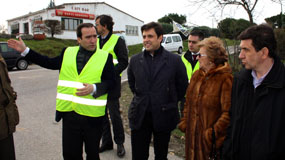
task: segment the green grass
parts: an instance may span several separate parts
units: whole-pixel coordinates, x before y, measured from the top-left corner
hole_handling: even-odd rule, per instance
[[[130,57],[135,54],[142,52],[143,44],[142,46],[142,42],[141,44],[132,45],[128,46],[129,53],[129,57]]]
[[[52,38],[47,38],[44,40],[24,40],[25,44],[34,50],[45,55],[52,57],[56,56],[60,54],[63,48],[70,46],[74,46],[78,45],[76,40],[67,40]],[[129,57],[131,57],[133,55],[141,52],[143,46],[141,42],[140,44],[132,45],[128,46],[129,53]],[[188,44],[187,40],[184,40],[183,42],[184,52],[188,50]],[[231,40],[226,39],[227,44],[230,45],[237,43],[237,41]],[[6,41],[9,39],[6,39],[0,38],[0,41]]]
[[[172,135],[176,137],[176,138],[180,138],[185,136],[185,133],[181,132],[177,127],[176,129],[172,131]]]
[[[31,48],[32,49],[42,54],[52,57],[56,56],[60,54],[63,48],[70,46],[74,46],[78,45],[76,40],[67,40],[52,38],[47,38],[44,40],[24,40],[25,44]],[[132,45],[128,46],[129,53],[129,57],[133,55],[142,51],[143,44],[138,44],[136,45]],[[0,38],[0,41],[6,41],[9,39]]]
[[[47,56],[52,57],[56,56],[60,54],[63,48],[70,46],[74,46],[77,45],[77,41],[75,40],[66,40],[51,38],[47,38],[44,40],[24,40],[24,41],[27,47],[28,46],[32,49]],[[6,39],[0,38],[0,41],[6,41],[9,39]]]

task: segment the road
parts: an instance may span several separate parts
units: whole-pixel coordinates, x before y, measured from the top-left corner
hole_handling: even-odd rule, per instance
[[[17,104],[19,109],[20,117],[20,123],[17,127],[17,131],[14,134],[14,140],[17,160],[62,160],[61,133],[61,123],[54,123],[55,111],[56,88],[58,77],[58,71],[44,69],[36,65],[32,65],[25,71],[10,71],[9,75],[12,81],[12,85],[18,94]],[[115,160],[119,159],[116,155],[116,147],[114,150],[105,152],[99,155],[102,160]],[[130,136],[126,134],[126,140],[125,144],[126,152],[126,156],[122,159],[127,160],[131,160]],[[170,160],[181,160],[177,156],[168,155]],[[153,148],[150,148],[150,159],[154,159]],[[127,80],[126,72],[123,73],[122,80]]]

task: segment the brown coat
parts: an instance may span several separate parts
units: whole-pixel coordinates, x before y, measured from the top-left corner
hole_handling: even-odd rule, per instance
[[[233,75],[232,77],[230,66],[226,63],[225,65],[221,65],[216,68],[211,70],[207,74],[201,69],[195,72],[187,89],[186,96],[186,100],[184,108],[184,116],[181,120],[179,127],[182,131],[187,132],[185,133],[186,139],[185,150],[186,156],[186,160],[204,160],[208,159],[211,150],[212,138],[212,126],[214,126],[216,137],[216,144],[218,148],[222,145],[226,134],[226,129],[229,124],[229,111],[231,100],[231,94]]]
[[[1,55],[0,56],[0,140],[4,139],[4,138],[8,137],[8,135],[13,133],[15,130],[16,125],[19,123],[19,118],[18,109],[15,102],[16,98],[16,93],[11,86],[11,82],[9,78],[6,64],[3,59]]]

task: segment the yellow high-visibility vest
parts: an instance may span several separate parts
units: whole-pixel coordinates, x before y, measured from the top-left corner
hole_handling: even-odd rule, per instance
[[[63,58],[57,87],[56,110],[63,112],[75,111],[77,113],[81,115],[92,117],[97,117],[104,116],[106,107],[107,99],[107,93],[95,99],[91,94],[84,96],[77,96],[76,93],[78,88],[84,88],[83,83],[93,84],[101,82],[101,76],[108,57],[107,53],[97,48],[96,52],[94,53],[84,67],[80,74],[78,76],[76,61],[77,54],[79,49],[79,45],[75,47],[69,47],[65,50]]]
[[[102,50],[103,50],[111,54],[112,54],[113,58],[113,61],[114,65],[117,65],[118,63],[117,57],[114,51],[115,45],[116,45],[119,38],[119,36],[114,34],[112,34],[108,41],[104,44]],[[100,40],[101,39],[97,38],[97,48],[100,48]]]
[[[191,79],[191,78],[195,71],[197,71],[199,68],[199,60],[195,65],[193,70],[191,63],[184,57],[185,55],[184,53],[181,57],[184,64],[186,68],[188,80],[189,83]]]

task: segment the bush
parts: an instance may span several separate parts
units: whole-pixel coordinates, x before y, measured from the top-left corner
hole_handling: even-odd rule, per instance
[[[24,34],[20,36],[22,37],[21,38],[24,40],[33,40],[34,36],[33,38],[33,35],[28,34]]]
[[[11,38],[11,35],[9,34],[0,34],[0,38],[6,38],[7,39]]]
[[[285,29],[276,29],[274,30],[277,42],[277,50],[276,52],[279,57],[284,61],[285,59],[285,44],[284,46],[285,42]]]

